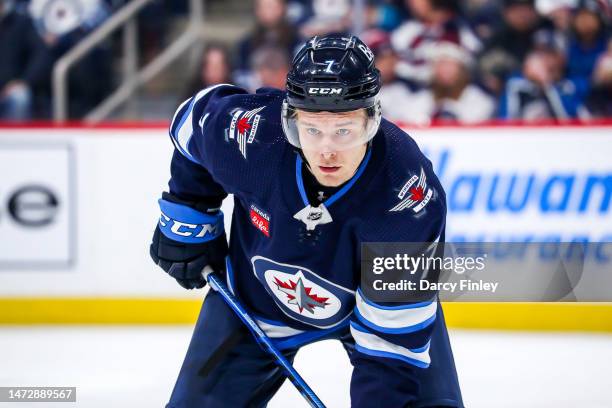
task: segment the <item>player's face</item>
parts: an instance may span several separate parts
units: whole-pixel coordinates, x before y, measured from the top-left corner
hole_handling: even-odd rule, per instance
[[[299,140],[302,150],[308,162],[311,171],[319,183],[325,186],[337,186],[347,181],[354,175],[366,152],[365,136],[366,132],[366,115],[364,110],[360,110],[340,113],[324,112],[309,112],[298,110],[296,123],[298,128]]]

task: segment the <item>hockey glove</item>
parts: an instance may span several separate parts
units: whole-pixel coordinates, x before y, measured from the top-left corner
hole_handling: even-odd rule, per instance
[[[187,289],[202,288],[206,283],[201,274],[206,265],[210,265],[215,271],[222,272],[225,268],[225,258],[228,252],[228,247],[224,229],[223,214],[220,210],[206,213],[187,205],[169,194],[165,193],[159,201],[161,212],[160,220],[155,230],[150,248],[150,255],[154,262],[175,279],[183,287]]]

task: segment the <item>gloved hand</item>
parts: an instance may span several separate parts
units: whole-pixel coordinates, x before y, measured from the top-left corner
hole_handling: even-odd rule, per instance
[[[150,255],[154,262],[175,279],[183,287],[187,289],[202,288],[206,282],[202,276],[202,272],[205,266],[209,265],[217,272],[223,274],[225,269],[225,258],[228,252],[228,247],[225,233],[223,227],[223,214],[219,211],[212,213],[204,213],[182,203],[166,200],[173,197],[164,193],[163,198],[159,201],[162,214],[155,230],[150,248]]]

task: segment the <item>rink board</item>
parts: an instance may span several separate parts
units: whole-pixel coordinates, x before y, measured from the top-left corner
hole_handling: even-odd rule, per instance
[[[167,184],[172,147],[164,127],[107,126],[99,128],[69,127],[0,128],[0,313],[0,323],[192,323],[199,309],[202,293],[183,290],[153,265],[147,254],[151,234],[158,216],[157,199]],[[543,239],[606,241],[612,240],[610,201],[612,169],[612,124],[586,127],[523,126],[408,129],[431,160],[445,188],[449,205],[447,237],[472,240]],[[611,331],[612,313],[608,304],[447,304],[445,308],[449,324],[454,327]],[[531,185],[518,206],[510,206],[504,198],[513,178],[517,185]],[[225,201],[226,215],[231,211],[231,202]]]

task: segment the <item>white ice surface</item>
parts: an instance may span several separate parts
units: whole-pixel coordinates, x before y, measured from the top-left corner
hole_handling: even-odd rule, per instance
[[[6,406],[42,408],[46,406],[99,408],[106,407],[163,407],[171,391],[191,336],[191,327],[59,327],[55,326],[0,327],[0,386],[77,386],[77,404],[39,403],[0,404],[0,408]],[[591,334],[486,332],[482,331],[451,331],[451,339],[466,406],[487,408],[502,407],[612,407],[612,336]],[[295,366],[329,407],[349,407],[350,364],[340,344],[334,341],[325,341],[305,348],[298,354]],[[307,406],[287,381],[268,407],[274,408]]]

